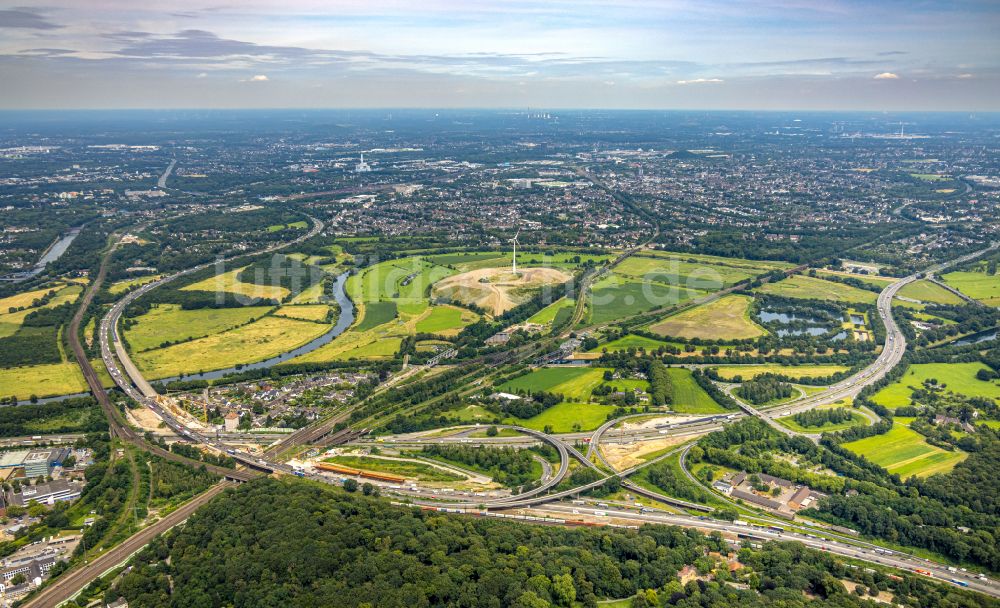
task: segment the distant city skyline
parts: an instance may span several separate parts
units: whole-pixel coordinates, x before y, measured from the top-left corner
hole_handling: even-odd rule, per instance
[[[0,109],[221,108],[497,107],[666,109],[999,111],[1000,103],[1000,4],[987,1],[937,1],[775,0],[752,2],[717,0],[618,1],[522,0],[503,2],[436,0],[409,3],[400,1],[243,0],[230,4],[190,0],[168,0],[149,4],[119,0],[54,0],[38,4],[0,0]]]

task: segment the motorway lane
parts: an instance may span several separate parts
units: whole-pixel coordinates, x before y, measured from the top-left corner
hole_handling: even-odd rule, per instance
[[[232,484],[225,482],[219,482],[208,490],[184,504],[158,521],[140,531],[88,563],[77,566],[61,575],[23,605],[23,608],[54,608],[73,597],[88,584],[125,561],[148,544],[153,539],[186,520],[198,509]]]

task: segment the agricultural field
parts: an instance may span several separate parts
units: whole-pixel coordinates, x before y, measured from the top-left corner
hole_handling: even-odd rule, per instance
[[[738,339],[751,338],[763,335],[767,332],[751,320],[749,310],[752,298],[741,295],[728,295],[711,302],[680,312],[650,326],[650,331],[661,335],[688,338],[717,339]]]
[[[176,376],[185,373],[214,370],[263,360],[294,349],[324,333],[329,329],[329,325],[274,316],[267,316],[259,320],[232,330],[212,334],[205,337],[167,347],[137,353],[133,358],[136,364],[148,378],[153,379]]]
[[[569,367],[549,367],[535,370],[523,376],[514,379],[501,386],[499,390],[511,393],[532,393],[540,391],[563,394],[567,399],[577,399],[581,401],[586,401],[590,399],[592,390],[602,383],[604,373],[609,368]]]
[[[146,313],[134,319],[135,323],[123,333],[132,353],[158,348],[165,342],[175,342],[205,337],[232,329],[260,318],[270,311],[272,307],[262,306],[231,308],[185,310],[176,304],[156,304]]]
[[[330,311],[330,307],[324,304],[306,304],[302,305],[289,305],[281,306],[274,314],[279,316],[316,322],[325,322]]]
[[[356,331],[365,331],[379,326],[396,318],[397,314],[397,303],[392,301],[365,303],[363,317],[356,327]]]
[[[294,363],[340,361],[354,359],[385,359],[392,358],[399,350],[402,341],[401,337],[375,337],[369,334],[347,333],[335,340],[309,353],[293,359]]]
[[[910,429],[908,425],[913,420],[901,417],[895,419],[893,428],[886,434],[869,437],[856,441],[842,444],[842,446],[861,455],[905,479],[914,475],[922,477],[950,471],[968,455],[958,450],[951,452],[926,443],[923,436]]]
[[[848,370],[848,366],[832,365],[814,365],[788,366],[777,364],[765,364],[761,365],[740,365],[720,366],[715,368],[719,376],[725,380],[731,380],[738,375],[746,380],[768,373],[779,374],[794,378],[813,378],[826,377],[836,373]]]
[[[732,268],[743,269],[756,275],[774,270],[792,268],[793,264],[787,262],[767,260],[752,260],[740,258],[732,258],[703,254],[685,253],[656,250],[648,250],[641,255],[685,261],[691,264],[728,266]]]
[[[689,370],[682,368],[667,368],[673,388],[673,403],[669,408],[678,413],[699,414],[707,414],[724,413],[728,411],[717,403],[696,383]]]
[[[434,284],[432,293],[433,297],[467,304],[473,304],[493,314],[498,315],[528,300],[540,289],[548,286],[554,288],[570,280],[571,276],[564,271],[553,268],[519,268],[517,275],[512,274],[507,266],[474,270],[448,277]]]
[[[754,290],[758,292],[788,297],[855,303],[873,304],[877,300],[878,294],[874,292],[853,287],[848,285],[802,275],[794,275],[780,281],[766,283]]]
[[[308,287],[292,298],[291,303],[294,304],[308,304],[321,302],[324,295],[324,286],[322,280]]]
[[[690,262],[678,257],[635,255],[626,259],[614,269],[616,273],[640,280],[647,280],[694,289],[713,291],[744,281],[767,271],[762,269],[743,267],[736,267],[720,263]]]
[[[260,285],[239,281],[238,276],[247,266],[209,277],[181,288],[182,291],[206,291],[215,293],[222,292],[231,293],[250,298],[258,298],[280,300],[284,299],[290,292],[287,288],[277,285]]]
[[[455,273],[451,269],[428,261],[420,257],[408,257],[399,259],[389,260],[367,267],[348,278],[345,288],[352,301],[365,303],[392,300],[400,302],[427,302],[433,284]]]
[[[976,378],[976,373],[981,369],[987,369],[984,364],[977,362],[967,363],[938,363],[910,365],[903,377],[882,389],[872,397],[873,401],[889,408],[893,408],[910,404],[911,387],[920,387],[923,382],[932,378],[945,385],[946,389],[970,397],[981,397],[1000,399],[1000,385],[995,381],[983,381]]]
[[[602,324],[691,300],[706,294],[704,291],[692,290],[654,282],[641,282],[613,273],[595,284],[591,289],[592,296],[589,303],[589,321],[593,324]]]
[[[10,368],[0,368],[0,397],[15,396],[20,400],[28,399],[32,394],[39,397],[54,396],[83,392],[87,390],[87,386],[79,367],[75,362],[66,361],[61,363],[49,364]]]
[[[76,300],[83,290],[83,285],[75,283],[57,283],[43,289],[26,292],[0,299],[0,338],[7,337],[15,334],[21,327],[26,316],[36,310],[51,308]],[[55,295],[44,305],[31,307],[39,299],[51,291],[55,291]],[[11,308],[21,308],[25,310],[10,312]]]
[[[991,275],[981,271],[955,271],[941,276],[944,282],[965,294],[990,306],[1000,306],[1000,274]]]
[[[448,305],[438,305],[430,308],[426,315],[420,318],[416,324],[416,331],[420,333],[433,333],[447,336],[456,334],[465,326],[475,322],[479,316],[471,311]]]
[[[929,303],[950,304],[962,304],[962,299],[946,289],[928,280],[919,280],[908,284],[901,288],[898,294],[905,297],[910,298]]]

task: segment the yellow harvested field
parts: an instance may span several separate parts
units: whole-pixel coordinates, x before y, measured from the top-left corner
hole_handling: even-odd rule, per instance
[[[291,300],[291,303],[296,304],[303,304],[320,302],[323,295],[323,283],[322,281],[303,290]]]
[[[278,309],[275,313],[276,315],[286,317],[311,321],[324,321],[329,311],[329,306],[321,304],[305,305],[283,306]]]
[[[87,387],[83,376],[78,366],[73,362],[0,369],[0,397],[15,396],[19,399],[28,399],[32,394],[40,397],[53,396],[77,393],[86,391]]]
[[[6,312],[11,308],[27,307],[31,305],[33,301],[42,297],[50,291],[54,290],[58,292],[65,285],[58,285],[50,287],[21,293],[0,299],[0,311]]]
[[[651,326],[650,330],[660,335],[687,338],[718,339],[738,339],[751,338],[763,335],[767,332],[749,318],[749,306],[752,298],[741,295],[728,295],[703,305],[692,308],[667,318]]]
[[[149,378],[154,379],[201,371],[207,371],[229,367],[242,363],[250,363],[263,360],[291,350],[317,337],[329,329],[329,325],[274,316],[268,316],[250,324],[195,340],[163,348],[137,353],[134,358],[136,364]]]
[[[552,268],[521,268],[515,276],[508,267],[479,269],[448,277],[433,285],[432,297],[443,297],[459,302],[476,305],[496,315],[500,314],[527,300],[536,290],[542,287],[562,284],[572,278],[565,272]]]
[[[181,290],[191,291],[226,292],[253,298],[259,298],[280,300],[287,296],[290,291],[286,288],[274,285],[257,285],[240,281],[237,277],[245,267],[207,278],[203,280],[181,288]]]

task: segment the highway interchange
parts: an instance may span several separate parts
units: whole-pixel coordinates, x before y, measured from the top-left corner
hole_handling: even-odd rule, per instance
[[[969,573],[949,571],[944,565],[885,550],[855,539],[835,540],[793,531],[779,531],[742,522],[733,522],[647,510],[596,508],[564,502],[617,476],[629,490],[678,508],[709,510],[705,507],[656,494],[629,482],[627,477],[642,467],[615,472],[598,448],[605,434],[622,418],[605,424],[592,432],[555,436],[515,426],[522,436],[472,439],[460,436],[438,438],[433,441],[490,444],[546,442],[555,447],[560,457],[559,468],[542,485],[526,493],[505,497],[483,499],[478,496],[451,502],[441,501],[434,492],[416,491],[407,496],[408,502],[430,508],[467,512],[485,509],[505,510],[526,508],[556,518],[579,514],[639,523],[661,523],[725,532],[739,537],[763,540],[796,540],[808,546],[850,558],[912,571],[918,567],[947,582],[956,577],[962,585],[1000,598],[1000,589],[993,581],[982,580]],[[153,410],[177,436],[230,455],[247,468],[222,472],[227,479],[243,482],[261,474],[305,474],[278,459],[279,450],[269,450],[261,457],[230,448],[224,440],[192,430],[163,407],[156,392],[131,361],[116,332],[124,308],[153,289],[211,266],[204,264],[146,284],[115,303],[99,324],[99,338],[102,358],[116,385],[128,396]],[[922,277],[915,274],[890,284],[880,294],[876,306],[886,330],[886,341],[877,359],[865,369],[817,394],[799,399],[779,408],[782,416],[856,396],[863,388],[878,381],[901,361],[906,349],[905,338],[891,315],[891,301],[903,286]],[[667,428],[643,428],[626,432],[628,442],[714,430],[743,414],[736,413],[699,419]],[[566,479],[571,458],[602,473],[598,481],[562,492],[545,494]],[[331,432],[337,422],[346,419],[346,414],[298,431],[280,442],[282,448],[313,442]],[[47,588],[64,597],[75,586],[82,586],[102,573],[94,565],[69,572]],[[776,411],[763,412],[741,402],[746,414],[757,416],[783,433],[794,433],[776,422]],[[142,442],[137,433],[109,412],[113,432],[132,442]],[[273,246],[259,253],[273,252],[319,234],[324,224],[312,217],[313,226],[308,233],[291,242]],[[133,552],[149,527],[113,551],[123,561]],[[412,444],[430,440],[403,436],[386,438],[387,443]],[[938,266],[928,272],[935,272],[985,253],[981,251]],[[57,606],[40,593],[27,606]],[[107,396],[98,382],[90,386],[104,407]],[[588,439],[586,454],[579,452],[571,443]],[[678,452],[679,448],[642,465],[646,466]],[[323,475],[307,474],[316,480],[335,481]],[[87,357],[79,358],[86,375]],[[183,521],[174,516],[171,526]],[[205,493],[195,500],[203,504]],[[352,439],[356,434],[345,434],[345,439]],[[618,441],[626,441],[624,430]],[[73,574],[82,569],[86,574]]]

